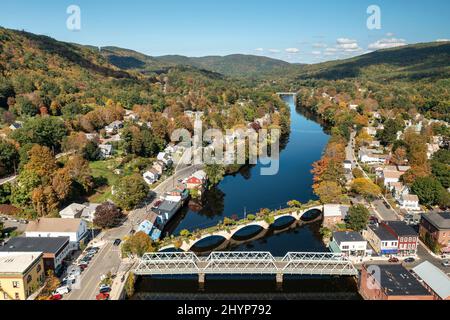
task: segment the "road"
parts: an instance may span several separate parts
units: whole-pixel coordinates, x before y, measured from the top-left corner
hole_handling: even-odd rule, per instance
[[[101,281],[101,276],[105,275],[109,272],[116,275],[120,270],[122,260],[120,254],[120,248],[113,245],[114,239],[123,239],[144,220],[148,209],[148,204],[138,209],[131,211],[122,226],[109,230],[103,233],[96,238],[91,245],[96,246],[97,242],[101,249],[92,260],[87,269],[82,274],[80,280],[80,289],[75,289],[70,293],[64,297],[64,300],[94,300],[98,292],[98,288]],[[178,182],[178,180],[187,178],[196,171],[202,169],[201,165],[196,166],[189,166],[178,169],[174,175],[164,181],[153,190],[152,198],[157,198],[173,188]]]
[[[12,176],[0,179],[0,185],[3,185],[9,182],[12,182],[16,180],[18,176],[16,175],[14,176]]]

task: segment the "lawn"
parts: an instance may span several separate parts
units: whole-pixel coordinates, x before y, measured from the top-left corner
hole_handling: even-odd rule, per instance
[[[90,167],[92,171],[92,175],[96,181],[104,180],[101,186],[97,188],[96,193],[89,197],[89,201],[93,203],[101,203],[106,201],[111,198],[112,194],[111,191],[111,187],[119,180],[120,176],[115,174],[114,171],[117,166],[117,161],[113,159],[110,160],[91,162]]]

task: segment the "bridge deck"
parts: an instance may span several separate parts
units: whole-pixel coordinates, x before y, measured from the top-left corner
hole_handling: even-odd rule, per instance
[[[240,275],[277,275],[281,274],[288,275],[346,275],[350,276],[357,275],[358,272],[351,262],[340,255],[325,253],[288,253],[284,258],[274,258],[270,253],[262,252],[214,252],[210,256],[200,258],[192,253],[182,253],[146,254],[140,261],[134,271],[136,275],[175,275],[204,274],[229,275],[233,274]]]

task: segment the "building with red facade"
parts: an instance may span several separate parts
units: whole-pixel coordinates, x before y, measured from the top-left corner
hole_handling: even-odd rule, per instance
[[[434,300],[434,296],[406,269],[401,265],[396,264],[394,265],[363,265],[359,282],[359,292],[365,300]]]
[[[411,227],[402,221],[386,221],[381,223],[381,226],[384,228],[398,239],[398,256],[407,256],[416,255],[419,243],[419,236],[417,232]]]

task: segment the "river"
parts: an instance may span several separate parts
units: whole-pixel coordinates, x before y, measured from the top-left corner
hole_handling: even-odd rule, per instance
[[[299,112],[296,107],[292,96],[282,97],[291,109],[291,132],[280,155],[280,168],[277,175],[269,176],[260,175],[261,164],[244,168],[237,174],[228,176],[215,188],[207,193],[204,207],[197,212],[186,207],[168,227],[168,233],[177,234],[184,229],[193,230],[215,225],[225,217],[236,215],[242,219],[246,213],[256,213],[262,208],[275,209],[286,206],[287,202],[294,199],[303,202],[316,199],[312,189],[312,163],[319,160],[329,139],[321,125]],[[283,299],[331,299],[335,298],[346,299],[359,299],[353,278],[287,277],[281,292],[276,287],[274,279],[267,278],[255,280],[248,277],[212,277],[207,280],[205,290],[199,293],[197,279],[158,279],[144,278],[139,280],[136,286],[135,299],[181,299],[196,298],[195,294],[199,294],[199,299],[210,294],[212,298],[225,296],[240,299],[240,294],[249,295],[253,298],[279,297]],[[289,251],[304,252],[316,252],[327,251],[319,235],[320,221],[298,226],[282,233],[271,231],[262,238],[251,242],[228,248],[229,250],[248,251],[269,251],[275,256],[283,256]],[[197,250],[208,249],[219,243],[219,239],[208,238],[199,244]]]

